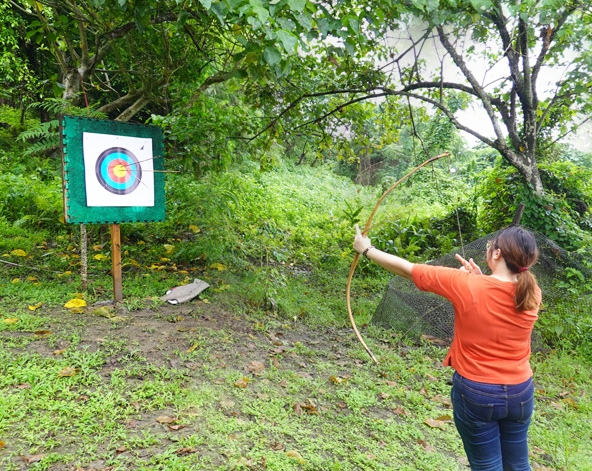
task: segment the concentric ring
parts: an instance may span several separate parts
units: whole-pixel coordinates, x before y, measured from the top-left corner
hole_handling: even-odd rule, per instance
[[[129,194],[135,190],[141,182],[142,176],[142,169],[140,163],[134,154],[125,148],[117,147],[112,147],[103,151],[96,161],[95,170],[97,178],[101,186],[111,193],[119,195]]]

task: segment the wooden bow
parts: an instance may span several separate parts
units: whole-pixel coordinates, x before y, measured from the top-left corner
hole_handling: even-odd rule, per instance
[[[386,190],[377,202],[366,223],[362,231],[362,235],[366,236],[370,229],[374,217],[379,207],[388,194],[403,182],[423,167],[437,160],[450,155],[450,152],[445,152],[437,156],[432,157],[413,169]],[[351,291],[351,283],[355,269],[358,263],[360,254],[356,253],[349,272],[346,288],[346,302],[349,318],[356,336],[375,363],[378,364],[378,361],[361,336],[356,326],[351,307],[350,293]]]

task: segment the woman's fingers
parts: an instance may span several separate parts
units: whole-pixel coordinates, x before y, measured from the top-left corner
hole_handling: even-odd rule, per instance
[[[473,267],[474,263],[469,262],[462,257],[461,255],[457,254],[455,254],[455,256],[462,266],[461,265],[461,270],[472,272]]]

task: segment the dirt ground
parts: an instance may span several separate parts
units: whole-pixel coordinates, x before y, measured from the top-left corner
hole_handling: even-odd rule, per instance
[[[208,344],[209,356],[229,368],[249,370],[249,363],[253,361],[267,362],[274,361],[275,366],[280,366],[277,356],[292,350],[297,342],[311,348],[318,346],[329,351],[328,356],[342,366],[360,364],[360,360],[352,359],[341,350],[350,345],[353,340],[351,329],[345,328],[313,329],[301,323],[273,318],[270,323],[248,320],[243,316],[230,313],[217,306],[199,301],[193,301],[185,304],[175,305],[166,304],[129,312],[123,308],[115,308],[111,305],[88,307],[84,313],[72,314],[65,309],[48,312],[50,321],[45,328],[61,337],[73,329],[80,337],[78,348],[86,348],[93,352],[103,343],[112,339],[127,343],[131,350],[153,365],[192,370],[200,366],[189,360],[183,360],[174,352],[186,352],[199,343],[201,338]],[[63,340],[56,346],[46,342],[33,342],[26,349],[44,355],[51,355],[53,351],[68,347],[68,340]],[[284,367],[314,375],[297,355],[282,355]],[[118,364],[117,358],[111,358],[108,362],[114,367]]]

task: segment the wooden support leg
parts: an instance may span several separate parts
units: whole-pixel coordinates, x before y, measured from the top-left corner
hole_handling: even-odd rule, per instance
[[[112,270],[113,286],[114,300],[117,304],[123,301],[122,286],[122,276],[121,253],[120,225],[116,224],[111,224],[111,243],[112,253],[111,257],[112,259]]]

